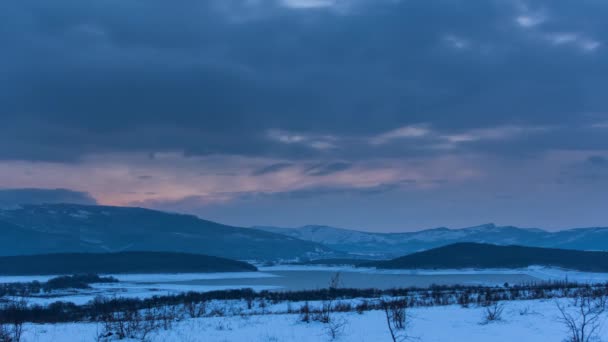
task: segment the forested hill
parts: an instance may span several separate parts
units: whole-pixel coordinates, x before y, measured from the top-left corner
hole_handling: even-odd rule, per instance
[[[223,272],[257,271],[257,268],[249,263],[211,256],[193,254],[160,252],[122,252],[118,253],[71,253],[19,256],[0,257],[0,275],[51,275],[74,274],[87,274],[91,273],[108,274],[131,273],[190,273]]]
[[[521,268],[535,265],[548,266],[584,271],[608,272],[608,252],[598,252],[515,246],[501,246],[489,244],[471,243],[459,243],[412,254],[390,260],[371,263],[366,265],[387,269],[447,269],[470,268]]]

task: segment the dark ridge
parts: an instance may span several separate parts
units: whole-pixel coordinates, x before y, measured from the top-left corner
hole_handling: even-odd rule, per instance
[[[122,252],[118,253],[69,253],[0,257],[0,275],[49,275],[97,273],[102,274],[138,273],[191,273],[257,271],[257,268],[249,263],[217,257],[195,254],[160,252]]]
[[[516,246],[501,246],[489,244],[471,243],[457,243],[454,244],[408,255],[391,260],[369,263],[361,266],[374,266],[378,268],[389,269],[447,269],[470,268],[521,268],[536,265],[556,267],[591,272],[608,272],[608,252],[598,252]]]
[[[239,260],[294,260],[300,257],[311,257],[331,255],[331,250],[321,244],[254,229],[229,226],[201,219],[191,215],[176,214],[133,207],[118,207],[66,204],[50,204],[46,205],[24,205],[11,209],[0,209],[0,256],[9,256],[60,253],[99,253],[136,251],[186,253],[210,255]]]

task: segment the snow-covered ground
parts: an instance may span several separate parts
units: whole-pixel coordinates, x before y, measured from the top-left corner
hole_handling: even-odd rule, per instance
[[[498,342],[553,341],[562,341],[566,336],[565,326],[558,321],[559,313],[554,300],[535,300],[504,302],[505,307],[502,320],[487,324],[480,324],[483,320],[483,308],[476,307],[464,308],[455,305],[451,306],[407,309],[410,323],[407,331],[412,340],[436,342],[454,341],[481,342],[494,341]],[[177,322],[169,331],[161,330],[150,335],[150,341],[191,341],[249,341],[253,342],[286,341],[330,341],[327,325],[318,322],[306,323],[299,322],[297,314],[265,314],[267,315],[193,318]],[[370,311],[362,314],[352,313],[333,314],[334,319],[342,320],[345,324],[343,331],[338,336],[337,341],[367,342],[372,341],[391,341],[383,311]],[[71,323],[73,324],[39,325],[30,324],[25,327],[24,341],[40,342],[53,341],[75,342],[86,341],[94,341],[101,327],[94,323]],[[564,303],[568,300],[560,300]]]

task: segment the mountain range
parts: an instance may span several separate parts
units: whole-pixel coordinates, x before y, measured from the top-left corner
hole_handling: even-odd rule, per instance
[[[522,228],[489,224],[459,229],[438,228],[405,233],[374,233],[323,226],[306,226],[298,228],[285,228],[258,226],[250,228],[230,226],[201,219],[192,215],[170,213],[142,208],[71,204],[38,204],[16,206],[0,209],[0,256],[58,253],[101,253],[135,251],[175,252],[201,254],[241,260],[309,260],[331,258],[390,259],[451,244],[465,242],[596,251],[608,250],[608,228],[581,228],[551,232],[534,228]]]
[[[498,226],[491,223],[478,226],[459,229],[438,228],[413,232],[395,233],[375,233],[344,229],[325,226],[312,225],[295,228],[283,228],[258,226],[254,228],[292,237],[303,240],[320,243],[335,250],[364,258],[391,258],[460,242],[486,243],[500,245],[518,245],[525,246],[598,251],[608,250],[608,228],[603,227],[589,228],[580,228],[551,232],[535,228],[520,228],[512,226]]]
[[[176,214],[140,208],[68,204],[46,204],[42,205],[21,205],[10,208],[0,209],[0,256],[77,252],[100,253],[134,251],[176,252],[202,254],[241,260],[265,260],[292,259],[304,257],[311,258],[331,254],[331,249],[321,244],[274,233],[247,228],[235,227],[204,220],[191,215]]]

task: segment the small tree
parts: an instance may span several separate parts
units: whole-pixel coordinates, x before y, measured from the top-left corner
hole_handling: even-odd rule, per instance
[[[558,302],[556,304],[561,314],[560,321],[568,327],[568,336],[567,341],[572,342],[589,342],[598,338],[598,331],[601,325],[602,315],[606,309],[606,297],[602,296],[594,298],[590,293],[583,293],[571,300],[570,305],[566,306]]]
[[[344,331],[345,328],[348,323],[347,322],[344,318],[340,318],[332,317],[332,318],[328,323],[326,327],[326,330],[331,340],[335,340],[340,337]]]
[[[341,276],[341,272],[336,272],[330,279],[328,286],[328,293],[327,300],[324,300],[321,305],[321,309],[318,313],[314,319],[323,323],[330,323],[333,310],[333,301],[335,293],[334,292],[340,287],[342,283]]]
[[[342,286],[342,277],[341,272],[336,272],[331,278],[329,284],[329,289],[332,290],[338,289],[338,288]]]
[[[382,308],[384,311],[388,328],[393,342],[403,341],[409,339],[407,332],[408,324],[409,324],[407,312],[407,301],[398,299],[390,300],[382,299],[380,303]]]

